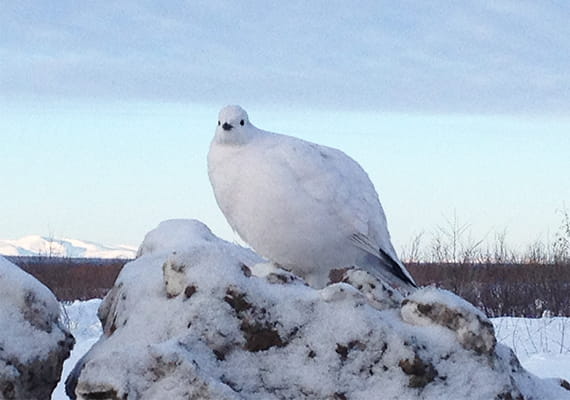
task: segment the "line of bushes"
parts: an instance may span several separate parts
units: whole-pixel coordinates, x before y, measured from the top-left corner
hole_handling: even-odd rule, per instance
[[[512,316],[539,317],[545,315],[570,316],[570,263],[545,264],[535,263],[516,264],[484,263],[416,263],[408,263],[408,268],[420,285],[435,285],[452,291],[479,307],[490,316]],[[37,278],[52,290],[60,301],[86,300],[92,298],[102,298],[110,289],[124,264],[130,260],[118,259],[81,259],[38,257],[18,257],[11,260]]]
[[[54,292],[59,301],[85,300],[104,297],[113,285],[121,269],[128,260],[122,259],[91,259],[48,257],[7,257],[14,263],[35,277]]]
[[[553,316],[570,316],[570,262],[550,264],[528,263],[523,264],[469,263],[414,263],[408,264],[408,268],[420,285],[434,285],[452,291],[483,310],[490,317],[506,316],[537,317],[548,315]]]

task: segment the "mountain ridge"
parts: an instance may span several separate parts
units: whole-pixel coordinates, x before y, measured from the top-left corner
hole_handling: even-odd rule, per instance
[[[9,256],[40,256],[57,257],[80,258],[120,258],[131,259],[135,257],[137,248],[129,245],[108,245],[95,242],[77,239],[48,237],[39,235],[28,235],[17,239],[0,239],[0,255]]]

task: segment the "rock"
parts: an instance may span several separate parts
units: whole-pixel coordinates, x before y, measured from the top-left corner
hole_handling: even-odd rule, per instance
[[[158,227],[147,233],[137,252],[137,257],[144,255],[149,255],[155,253],[171,253],[183,249],[190,244],[192,246],[199,242],[204,242],[219,241],[220,239],[216,237],[206,225],[197,220],[175,219],[170,219],[160,223]]]
[[[348,400],[380,398],[385,399],[570,399],[570,393],[557,382],[539,379],[524,370],[510,349],[497,343],[483,313],[453,294],[432,288],[423,289],[404,299],[364,272],[356,269],[342,272],[339,281],[319,291],[309,287],[299,278],[262,260],[250,251],[214,237],[207,240],[191,231],[193,226],[203,232],[202,225],[192,220],[187,228],[188,238],[168,238],[167,243],[184,243],[177,248],[154,241],[153,251],[126,265],[102,305],[99,313],[104,326],[104,334],[78,365],[68,382],[68,390],[79,399],[337,399]],[[161,235],[169,236],[163,225]]]
[[[434,381],[438,377],[438,373],[432,363],[424,361],[416,355],[415,355],[413,359],[402,359],[398,364],[404,373],[410,376],[409,382],[408,386],[412,388],[422,388]]]
[[[366,271],[353,268],[342,270],[333,270],[333,278],[330,282],[344,282],[357,289],[359,293],[365,297],[369,305],[379,310],[394,308],[398,307],[402,301],[402,295],[397,291],[389,287]]]
[[[13,399],[40,400],[49,399],[59,380],[64,362],[68,357],[74,344],[74,339],[60,321],[60,308],[57,300],[51,291],[33,277],[0,256],[0,399],[9,400]]]
[[[401,311],[402,319],[411,324],[425,326],[434,324],[448,329],[457,336],[457,340],[465,349],[472,350],[479,354],[492,355],[496,345],[496,340],[492,323],[484,314],[469,303],[448,291],[432,288],[423,288],[410,295],[403,301]]]

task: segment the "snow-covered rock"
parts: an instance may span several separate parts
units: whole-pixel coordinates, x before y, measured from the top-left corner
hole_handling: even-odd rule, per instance
[[[526,372],[508,347],[496,343],[491,323],[480,311],[451,293],[430,288],[422,289],[404,299],[363,271],[353,270],[343,271],[336,282],[321,290],[315,290],[290,273],[266,263],[250,251],[217,238],[199,221],[180,221],[160,225],[158,233],[146,235],[152,239],[152,251],[142,250],[138,259],[126,265],[98,311],[105,333],[77,366],[68,380],[68,393],[80,399],[331,399],[498,399],[570,399],[570,393],[559,380],[542,380]],[[176,233],[185,232],[186,239],[169,237],[168,224]]]
[[[492,354],[497,342],[492,323],[482,312],[466,301],[448,291],[431,288],[426,288],[407,297],[402,304],[401,313],[403,320],[411,324],[422,326],[428,326],[436,324],[447,328],[456,334],[457,340],[464,348],[469,349],[481,354]]]
[[[208,227],[199,221],[195,220],[181,219],[170,219],[162,222],[154,229],[147,233],[137,252],[137,257],[144,255],[149,255],[155,253],[165,253],[181,251],[187,248],[194,248],[198,243],[205,242],[212,242],[221,240],[214,235]]]
[[[0,399],[25,399],[29,400],[49,398],[60,377],[63,363],[69,355],[75,340],[60,321],[60,307],[53,293],[41,283],[15,265],[0,256]]]

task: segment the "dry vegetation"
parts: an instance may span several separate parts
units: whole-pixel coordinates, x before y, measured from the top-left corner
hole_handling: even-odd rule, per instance
[[[13,262],[35,277],[52,290],[60,301],[86,300],[92,298],[102,298],[110,289],[124,264],[130,260],[118,259],[92,259],[49,257],[7,257]]]
[[[482,264],[460,263],[418,263],[408,264],[409,269],[418,282],[423,285],[434,284],[439,287],[448,289],[466,299],[483,310],[491,317],[504,316],[539,317],[545,315],[570,316],[570,261],[565,263],[549,264],[528,263],[520,264],[496,264],[488,263]]]
[[[544,315],[570,316],[570,261],[552,264],[530,263],[507,264],[493,263],[409,263],[408,268],[421,286],[433,284],[453,291],[484,310],[490,316],[515,316],[538,317]],[[47,258],[29,258],[12,258],[12,260],[37,278],[52,290],[61,301],[83,300],[91,298],[102,298],[112,286],[120,270],[128,260],[94,260]]]
[[[570,217],[567,209],[558,210],[561,216],[561,224],[552,241],[548,242],[537,240],[522,251],[514,251],[507,246],[506,232],[497,233],[491,241],[473,240],[468,224],[459,223],[456,215],[434,231],[425,246],[423,234],[417,235],[406,249],[402,250],[402,256],[416,280],[423,285],[431,284],[451,290],[481,308],[490,316],[509,316],[538,317],[543,315],[570,316]]]
[[[434,285],[451,290],[481,308],[490,316],[513,316],[538,317],[543,315],[570,316],[570,221],[568,210],[561,211],[562,223],[552,243],[534,242],[525,252],[517,253],[508,249],[504,233],[496,235],[493,241],[484,245],[482,241],[470,240],[469,225],[457,223],[457,218],[447,221],[446,225],[437,229],[425,246],[422,246],[423,235],[419,235],[401,253],[412,274],[421,285]],[[11,260],[36,277],[53,291],[61,301],[83,300],[97,297],[102,298],[112,286],[123,265],[130,260],[71,259],[48,257],[12,257]]]

